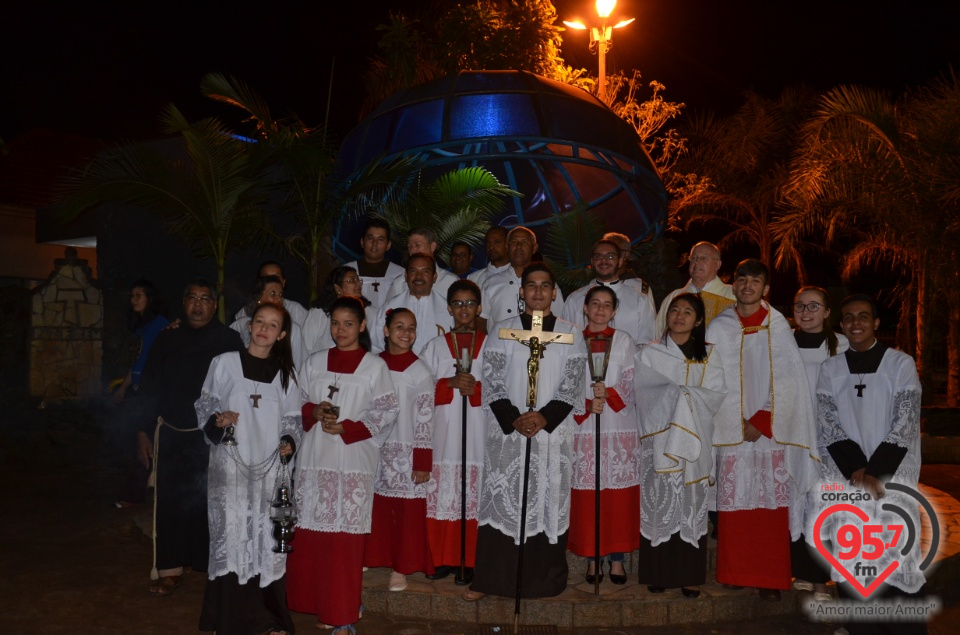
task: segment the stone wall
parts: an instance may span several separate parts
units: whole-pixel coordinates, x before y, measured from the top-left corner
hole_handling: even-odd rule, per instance
[[[87,265],[87,260],[78,258],[76,249],[67,248],[63,259],[56,259],[54,270],[46,283],[35,290],[32,301],[29,382],[31,395],[45,399],[56,399],[97,396],[101,391],[103,312],[102,294]]]

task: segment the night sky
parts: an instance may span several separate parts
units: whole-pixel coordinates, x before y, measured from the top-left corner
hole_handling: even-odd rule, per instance
[[[359,77],[367,57],[376,52],[376,24],[386,21],[389,9],[400,10],[420,4],[410,0],[376,0],[345,3],[342,9],[327,10],[328,2],[197,2],[146,2],[71,4],[36,2],[4,7],[0,37],[0,137],[9,142],[32,128],[42,127],[112,140],[148,138],[157,135],[157,115],[165,103],[173,101],[192,119],[229,112],[199,96],[197,85],[204,72],[219,71],[235,75],[258,90],[278,115],[295,112],[311,125],[323,122],[332,59],[336,56],[330,122],[341,135],[355,125],[362,87]],[[666,99],[687,103],[688,108],[729,112],[739,104],[742,91],[751,88],[773,97],[785,86],[802,82],[822,89],[841,83],[860,83],[897,91],[921,84],[960,65],[960,3],[832,1],[782,2],[685,0],[620,0],[614,16],[636,17],[638,21],[616,32],[607,68],[641,69],[645,79],[656,79],[667,85]],[[587,52],[585,33],[566,31],[562,53],[569,64],[596,69],[596,58]],[[593,3],[588,0],[555,0],[560,19],[596,20]]]

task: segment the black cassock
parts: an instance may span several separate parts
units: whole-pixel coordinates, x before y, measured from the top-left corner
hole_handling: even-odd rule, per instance
[[[161,332],[155,342],[143,373],[141,384],[142,429],[152,441],[158,415],[168,424],[160,426],[158,444],[154,447],[157,468],[156,483],[156,566],[158,570],[187,566],[199,571],[207,571],[209,539],[206,511],[207,490],[206,475],[209,451],[198,424],[194,403],[199,396],[211,361],[217,354],[244,349],[239,334],[214,319],[202,328],[193,328],[185,323],[178,328]]]

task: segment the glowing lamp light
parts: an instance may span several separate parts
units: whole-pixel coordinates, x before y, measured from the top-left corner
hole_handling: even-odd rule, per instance
[[[588,27],[579,21],[563,21],[564,25],[575,30],[590,30],[590,52],[598,55],[599,65],[599,76],[597,97],[606,104],[605,81],[606,70],[605,55],[612,45],[612,33],[614,29],[621,28],[635,21],[635,17],[623,20],[609,27],[606,22],[616,5],[616,0],[596,0],[596,7],[598,15],[601,19],[601,25],[597,27]]]

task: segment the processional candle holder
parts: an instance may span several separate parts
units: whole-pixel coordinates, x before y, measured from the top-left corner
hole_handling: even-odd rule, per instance
[[[467,374],[471,372],[473,357],[476,341],[476,331],[465,327],[452,330],[453,336],[452,340],[455,354],[456,369],[458,374],[462,373]],[[472,335],[472,339],[469,348],[460,348],[456,335],[463,333]]]
[[[612,338],[605,336],[598,336],[596,337],[587,337],[586,340],[589,352],[588,357],[588,364],[592,381],[595,383],[604,382],[606,377],[612,340]],[[595,351],[594,348],[600,348],[603,350]]]
[[[277,544],[271,550],[276,553],[289,553],[293,551],[291,543],[294,536],[297,519],[296,508],[290,496],[290,481],[287,466],[289,458],[281,456],[278,477],[278,485],[275,498],[271,505],[271,519],[274,525],[273,536]]]

